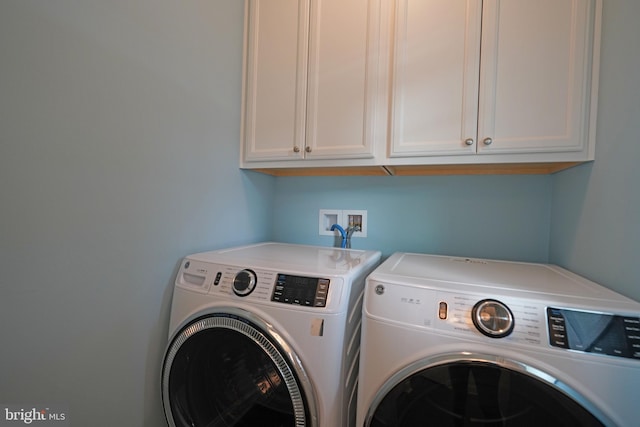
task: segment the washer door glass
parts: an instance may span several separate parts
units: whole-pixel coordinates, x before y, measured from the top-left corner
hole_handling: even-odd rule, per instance
[[[221,314],[198,320],[185,327],[172,343],[165,359],[163,378],[163,397],[167,418],[172,426],[205,426],[244,427],[263,426],[268,427],[293,426],[300,427],[307,426],[309,416],[302,391],[292,368],[279,347],[258,327],[245,319],[229,315]]]
[[[428,368],[413,374],[399,383],[388,392],[365,424],[369,427],[460,426],[495,426],[506,427],[573,426],[580,427],[604,425],[579,404],[562,392],[537,378],[495,364],[483,362],[464,362],[460,361]]]

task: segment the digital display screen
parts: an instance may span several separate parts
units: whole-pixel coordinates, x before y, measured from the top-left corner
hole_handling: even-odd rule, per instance
[[[271,300],[278,302],[313,307],[326,307],[330,280],[328,279],[287,275],[281,273],[278,274]]]
[[[591,353],[596,353],[640,360],[640,318],[589,312],[548,307],[547,316],[550,345],[557,347]]]

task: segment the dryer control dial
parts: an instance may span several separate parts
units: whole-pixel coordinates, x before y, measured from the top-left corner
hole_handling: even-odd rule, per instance
[[[513,331],[514,325],[514,320],[512,312],[506,305],[499,301],[490,299],[484,299],[475,304],[472,311],[472,320],[476,328],[483,334],[492,338],[502,338],[508,336]]]
[[[255,288],[257,284],[257,277],[254,271],[247,269],[243,269],[237,273],[234,279],[233,284],[233,290],[236,295],[243,297],[249,295]]]

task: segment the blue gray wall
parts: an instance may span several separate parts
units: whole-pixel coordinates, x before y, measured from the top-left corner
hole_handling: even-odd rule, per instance
[[[182,256],[193,252],[271,238],[273,178],[238,170],[243,4],[240,0],[191,1],[3,0],[0,5],[0,341],[0,403],[34,404],[55,403],[66,405],[72,426],[160,426],[164,424],[159,391],[160,362],[166,341],[169,305],[176,268]]]
[[[596,157],[595,162],[553,176],[553,193],[550,250],[551,261],[564,266],[640,301],[640,73],[640,49],[638,45],[640,38],[640,3],[636,0],[604,1],[604,13]]]
[[[352,238],[352,248],[380,249],[385,257],[396,251],[405,251],[544,262],[548,260],[551,187],[551,176],[457,176],[383,177],[357,177],[277,178],[274,221],[274,235],[277,240],[299,243],[330,245],[335,244],[333,236],[318,236],[318,209],[366,209],[368,219],[368,238]]]

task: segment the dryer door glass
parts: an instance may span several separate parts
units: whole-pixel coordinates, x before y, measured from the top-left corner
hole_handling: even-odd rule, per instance
[[[281,350],[255,325],[243,319],[232,316],[219,315],[199,320],[187,326],[171,345],[166,357],[163,375],[163,397],[167,419],[175,426],[221,426],[254,427],[307,426],[308,415],[303,393],[293,370]]]
[[[396,385],[387,393],[367,419],[366,427],[461,426],[531,427],[548,426],[578,426],[582,427],[603,426],[592,414],[563,392],[535,377],[490,363],[480,362],[454,362],[424,369],[411,375]]]

